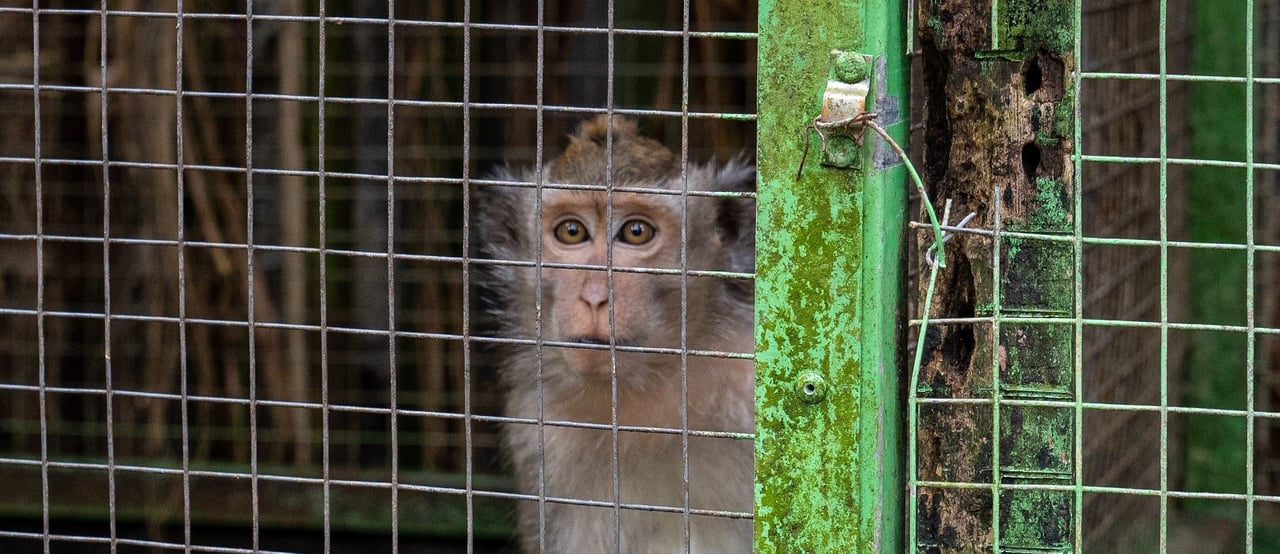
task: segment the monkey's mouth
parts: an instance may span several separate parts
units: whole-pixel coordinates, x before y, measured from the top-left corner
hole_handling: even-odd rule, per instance
[[[567,342],[589,345],[602,346],[610,346],[610,341],[608,337],[586,336],[579,336],[577,337],[572,337],[567,339]],[[631,346],[630,342],[622,338],[618,338],[613,342],[618,346]]]
[[[571,371],[594,381],[607,382],[610,376],[613,365],[610,361],[616,357],[621,360],[625,352],[612,349],[608,337],[587,335],[570,337],[564,340],[567,344],[561,352],[561,355]],[[613,341],[618,346],[626,346],[628,341],[618,338]]]

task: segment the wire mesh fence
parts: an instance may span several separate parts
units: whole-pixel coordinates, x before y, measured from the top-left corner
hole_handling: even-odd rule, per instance
[[[1276,2],[1242,2],[1231,6],[1178,0],[1098,2],[1061,3],[1077,37],[1061,58],[1079,67],[1057,97],[1075,113],[1074,129],[1058,136],[1058,119],[1044,123],[1020,154],[1024,169],[1041,191],[1029,204],[1017,199],[1020,177],[993,185],[988,196],[957,198],[988,224],[954,229],[963,266],[947,273],[929,310],[920,386],[910,392],[920,424],[912,430],[920,456],[911,478],[920,494],[909,528],[919,551],[968,551],[976,544],[999,551],[1269,551],[1277,547],[1274,491],[1273,388],[1280,323],[1275,307],[1277,235],[1275,106],[1277,97]],[[1011,63],[1008,86],[1040,103],[1062,65],[1044,64],[1045,53],[1016,60],[1016,45],[991,43],[988,64]],[[931,96],[922,116],[927,140],[938,111],[1003,117],[998,108],[948,105]],[[1034,21],[1012,31],[995,30],[1010,12],[992,13],[991,41],[1034,36]],[[943,31],[925,37],[923,81],[929,86],[932,49],[952,38]],[[1039,152],[1068,143],[1066,168]],[[937,164],[938,151],[925,144],[925,165]],[[1047,264],[1026,251],[1057,250]],[[1059,197],[1048,184],[1068,183]]]
[[[512,534],[513,486],[499,451],[499,388],[476,320],[466,189],[501,164],[530,166],[551,159],[579,121],[607,111],[641,119],[647,132],[678,148],[684,162],[731,158],[754,144],[754,9],[734,3],[458,2],[176,2],[40,2],[0,8],[6,56],[0,63],[0,106],[8,133],[0,142],[0,328],[0,481],[12,489],[0,503],[0,542],[5,550],[94,545],[226,551],[245,549],[324,551],[368,547],[502,548]]]
[[[485,256],[474,218],[485,188],[522,190],[540,216],[548,190],[698,202],[752,198],[750,193],[688,190],[702,160],[731,160],[754,143],[756,7],[728,1],[361,2],[50,2],[0,6],[0,210],[0,540],[5,552],[93,548],[213,551],[510,550],[520,504],[535,531],[525,546],[555,549],[547,527],[568,506],[613,523],[603,551],[625,542],[623,521],[650,516],[692,548],[701,517],[743,526],[749,507],[698,503],[697,444],[751,439],[750,430],[699,421],[687,399],[699,397],[694,368],[710,360],[749,360],[751,353],[692,340],[638,344],[617,335],[613,309],[607,338],[519,334],[480,313],[505,309],[475,285],[493,266],[528,272],[538,284],[557,271],[597,271],[611,277],[745,280],[751,273],[738,259],[724,267],[552,261]],[[1047,34],[1067,37],[1072,71],[1042,50],[1022,58],[1010,44],[984,46],[987,67],[1008,63],[1010,85],[1031,101],[1068,107],[1004,163],[1042,191],[1028,203],[1009,202],[1000,187],[955,200],[943,293],[928,308],[922,386],[907,392],[915,416],[908,493],[919,493],[904,530],[919,551],[1027,551],[1030,543],[1072,551],[1272,551],[1280,539],[1280,1],[1086,0],[1042,4],[1066,9]],[[495,358],[528,350],[539,367],[568,351],[607,351],[609,368],[636,354],[678,358],[680,400],[661,423],[628,417],[626,393],[608,398],[606,416],[505,412]],[[582,121],[609,113],[632,118],[678,160],[672,190],[635,185],[604,169],[603,183],[562,183],[539,171],[498,176],[493,168],[540,168],[564,149]],[[600,436],[603,492],[562,489],[542,472],[518,486],[501,451],[501,427],[516,423],[543,433],[538,459],[550,457],[544,434],[566,429]],[[920,2],[916,137],[931,192],[954,192],[939,145],[963,144],[964,125],[992,121],[937,118],[950,72],[927,35],[947,37]],[[670,439],[682,483],[674,500],[628,490],[620,466],[634,437]],[[1054,523],[1027,531],[1028,506],[1056,505]],[[690,286],[684,281],[678,326],[688,327]],[[1026,206],[1059,208],[1042,220],[1022,220]],[[992,1],[992,23],[1024,3]],[[1023,279],[1030,251],[1043,281]],[[1029,36],[1030,24],[994,38]]]

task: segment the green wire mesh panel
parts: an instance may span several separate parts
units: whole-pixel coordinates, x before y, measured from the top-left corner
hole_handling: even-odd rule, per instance
[[[910,541],[920,552],[1273,552],[1280,548],[1280,286],[1280,161],[1276,115],[1280,104],[1280,3],[1273,0],[1074,0],[921,3],[918,9],[918,133],[931,200],[939,211],[952,201],[946,267],[931,268],[928,232],[917,235],[921,263],[912,325],[921,346],[910,397]]]
[[[1257,130],[1260,136],[1255,146],[1257,159],[1273,163],[1280,161],[1280,100],[1280,85],[1259,86],[1262,91]],[[1280,75],[1280,3],[1273,0],[1262,5],[1258,11],[1258,47],[1263,56],[1257,60],[1259,74],[1271,76]],[[1267,455],[1257,456],[1258,489],[1268,495],[1280,494],[1280,443],[1280,427],[1272,418],[1258,430],[1256,448]],[[1280,223],[1276,222],[1280,207],[1280,172],[1274,170],[1259,172],[1256,185],[1259,197],[1263,222],[1256,239],[1261,244],[1280,245]],[[1280,362],[1280,338],[1273,335],[1260,338],[1257,354],[1262,367],[1273,369],[1262,373],[1258,385],[1260,391],[1257,407],[1269,411],[1280,411],[1280,373],[1273,370]],[[1272,254],[1262,258],[1257,265],[1261,294],[1257,298],[1257,317],[1264,322],[1280,322],[1280,291],[1275,283],[1280,282],[1280,257]],[[1264,512],[1270,517],[1280,510],[1268,505]]]
[[[1110,322],[1151,322],[1170,321],[1188,321],[1186,249],[1161,249],[1151,241],[1188,239],[1185,221],[1186,168],[1179,165],[1162,165],[1093,158],[1097,156],[1159,159],[1164,136],[1168,157],[1187,158],[1190,149],[1187,82],[1126,78],[1135,74],[1159,75],[1163,63],[1169,73],[1190,74],[1186,0],[1167,2],[1162,23],[1160,2],[1153,0],[1108,3],[1086,2],[1082,15],[1081,141],[1087,160],[1081,166],[1083,317]],[[1161,341],[1161,328],[1108,324],[1082,326],[1082,399],[1125,409],[1129,405],[1161,406],[1161,382],[1169,383],[1168,398],[1177,398],[1186,345],[1182,340]],[[1163,434],[1160,412],[1123,409],[1083,409],[1083,483],[1093,485],[1161,490],[1161,452],[1180,452],[1178,421]],[[1153,543],[1158,529],[1161,503],[1153,496],[1088,492],[1083,495],[1083,540],[1087,551],[1115,544]],[[1179,473],[1181,461],[1177,455],[1167,457],[1168,477]],[[1170,126],[1168,134],[1160,134],[1162,120]],[[1162,363],[1169,379],[1162,382]],[[1162,119],[1161,104],[1169,107]],[[1169,268],[1162,280],[1162,266]],[[1169,291],[1162,295],[1162,281]]]

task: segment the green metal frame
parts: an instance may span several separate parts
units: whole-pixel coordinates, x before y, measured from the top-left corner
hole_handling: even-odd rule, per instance
[[[757,234],[756,333],[757,344],[756,547],[759,552],[901,552],[904,485],[902,470],[902,402],[899,352],[903,270],[901,248],[906,210],[905,169],[880,138],[867,132],[850,169],[826,167],[812,153],[800,171],[805,145],[804,130],[821,110],[822,94],[829,75],[829,53],[834,49],[871,54],[873,71],[868,110],[879,114],[877,121],[901,142],[906,134],[907,79],[903,4],[898,0],[763,0],[759,7],[759,213]]]

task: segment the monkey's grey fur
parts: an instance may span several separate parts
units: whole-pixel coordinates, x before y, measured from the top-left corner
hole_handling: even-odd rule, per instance
[[[593,430],[559,425],[509,424],[504,428],[504,445],[521,493],[547,496],[547,502],[523,501],[519,508],[519,534],[524,551],[591,553],[615,551],[617,536],[622,552],[683,552],[686,544],[682,405],[686,405],[689,430],[748,433],[754,429],[753,368],[749,360],[689,355],[687,359],[687,405],[683,397],[681,355],[622,351],[600,354],[603,365],[588,372],[573,364],[595,354],[572,346],[501,346],[490,350],[504,390],[505,415],[532,420],[597,424]],[[749,280],[690,276],[642,274],[614,270],[609,324],[617,346],[681,348],[681,288],[686,288],[685,345],[690,350],[752,352],[752,286]],[[544,183],[606,184],[606,137],[612,132],[612,186],[681,190],[680,161],[657,142],[638,135],[634,121],[601,117],[583,124],[564,153],[543,168]],[[580,270],[520,267],[481,263],[479,295],[483,327],[494,336],[573,342],[575,337],[557,335],[570,324],[556,320],[563,306],[577,299],[562,286],[566,279],[594,278]],[[679,195],[614,193],[615,204],[624,196],[687,222],[687,268],[753,272],[755,208],[750,198],[688,197],[686,215]],[[542,240],[543,262],[552,262],[546,220],[539,221],[537,190],[530,186],[479,186],[473,189],[479,258],[534,262]],[[753,495],[753,446],[749,440],[691,435],[688,439],[688,496],[691,509],[751,512]],[[691,514],[688,543],[693,552],[750,552],[752,539],[752,520]],[[755,168],[743,158],[721,167],[691,164],[686,174],[690,191],[754,191]],[[550,189],[544,190],[543,203],[555,198],[604,203],[605,193]],[[499,170],[494,179],[533,183],[537,173],[531,168],[520,171]],[[615,464],[612,424],[675,429],[670,433],[618,431]],[[667,512],[625,507],[615,512],[615,476],[620,503],[669,507]],[[669,225],[657,231],[678,248],[680,230]],[[595,507],[566,503],[558,499],[589,500]],[[616,269],[622,247],[612,246]]]

